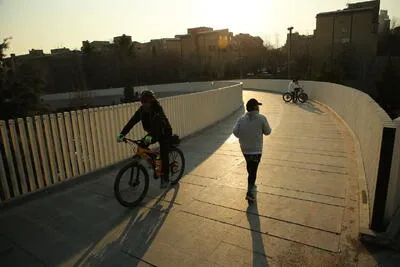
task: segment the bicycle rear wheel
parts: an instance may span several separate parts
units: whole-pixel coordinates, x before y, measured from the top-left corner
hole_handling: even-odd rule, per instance
[[[292,99],[292,94],[290,93],[284,93],[286,94],[282,94],[284,95],[282,96],[284,101],[287,103],[291,101]]]
[[[170,181],[172,185],[177,184],[182,177],[185,169],[185,159],[183,153],[179,148],[174,147],[170,149],[169,154],[169,161]]]
[[[119,203],[123,206],[128,207],[134,207],[140,204],[140,203],[146,195],[149,188],[149,176],[146,168],[137,162],[131,162],[121,169],[118,173],[115,179],[114,186],[114,194]]]

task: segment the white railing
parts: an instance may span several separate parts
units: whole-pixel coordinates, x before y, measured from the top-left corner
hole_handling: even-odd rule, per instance
[[[116,136],[134,113],[139,107],[139,103],[124,104],[62,113],[31,117],[16,120],[0,121],[0,186],[0,202],[8,201],[18,197],[108,166],[126,159],[132,156],[128,146],[116,144]],[[239,82],[229,86],[209,91],[160,99],[160,101],[170,121],[175,133],[183,137],[190,135],[209,126],[227,116],[242,105],[242,86]],[[131,138],[139,138],[145,135],[141,125],[136,125],[129,134]]]

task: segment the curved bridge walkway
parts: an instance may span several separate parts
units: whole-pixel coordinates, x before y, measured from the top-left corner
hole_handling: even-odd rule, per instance
[[[0,258],[1,266],[174,266],[375,266],[378,262],[358,243],[358,196],[357,171],[353,141],[345,126],[325,108],[315,103],[299,105],[283,103],[280,95],[253,91],[244,91],[244,102],[252,96],[264,103],[260,111],[267,116],[273,129],[272,135],[265,138],[263,159],[259,169],[257,205],[249,206],[244,198],[247,184],[244,160],[237,141],[231,134],[232,125],[245,111],[241,110],[215,126],[184,141],[182,145],[187,161],[186,175],[180,184],[164,193],[158,189],[158,181],[152,180],[152,187],[142,207],[131,210],[121,207],[113,197],[113,182],[117,167],[101,173],[94,174],[83,183],[3,211],[0,215]]]

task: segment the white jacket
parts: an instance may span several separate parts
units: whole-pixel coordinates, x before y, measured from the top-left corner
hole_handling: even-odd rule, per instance
[[[301,86],[298,82],[296,83],[292,81],[291,80],[288,86],[288,92],[292,92],[295,90],[293,89],[300,88],[301,88]]]
[[[269,135],[272,131],[266,117],[262,115],[257,111],[252,111],[247,113],[239,119],[233,129],[233,134],[238,138],[243,154],[262,154],[263,144],[263,135]]]

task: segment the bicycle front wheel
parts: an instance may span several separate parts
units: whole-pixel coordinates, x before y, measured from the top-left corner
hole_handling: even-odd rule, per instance
[[[136,162],[131,162],[121,169],[118,173],[115,179],[114,186],[114,194],[119,203],[123,206],[128,207],[134,207],[140,204],[140,203],[146,195],[149,188],[149,176],[146,168],[142,165]]]
[[[305,103],[308,99],[308,95],[305,93],[300,93],[299,96],[299,100],[301,103]]]

